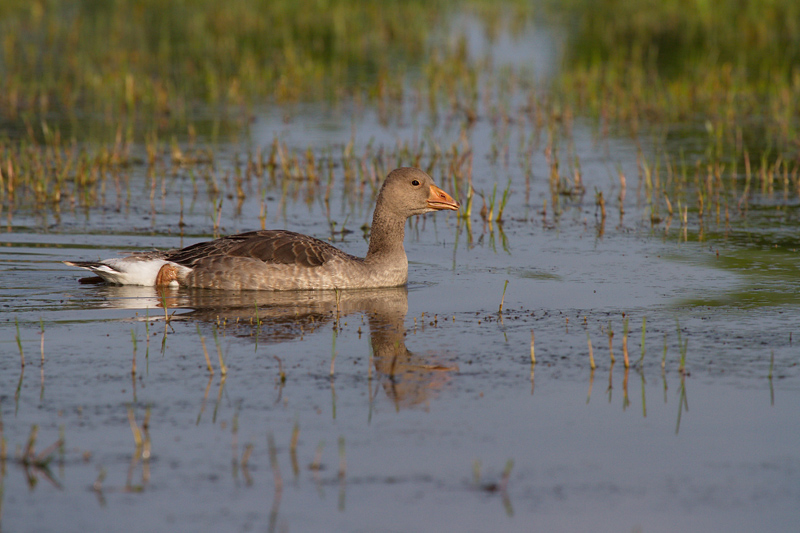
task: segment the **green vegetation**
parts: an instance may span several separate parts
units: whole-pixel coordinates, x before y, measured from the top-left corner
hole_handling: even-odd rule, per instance
[[[797,136],[799,112],[796,104],[800,91],[800,5],[790,0],[762,0],[751,2],[731,0],[642,0],[631,2],[620,0],[589,1],[573,0],[567,9],[571,23],[565,55],[565,72],[557,81],[558,93],[582,111],[590,110],[604,121],[621,122],[636,132],[644,123],[669,124],[692,122],[700,125],[709,120],[710,144],[718,136],[734,145],[743,143],[752,147],[786,149]]]
[[[442,12],[437,3],[392,1],[377,3],[330,0],[266,2],[235,0],[221,4],[210,0],[163,2],[144,0],[94,1],[7,1],[0,9],[0,32],[3,36],[0,84],[0,108],[5,114],[77,110],[117,117],[142,108],[156,114],[189,113],[199,101],[214,104],[249,104],[266,95],[279,101],[331,96],[348,87],[380,83],[390,68],[398,74],[422,59],[429,32],[441,22]]]
[[[632,2],[621,0],[605,0],[599,1],[573,0],[567,9],[574,19],[575,27],[568,46],[569,62],[574,65],[610,65],[612,69],[632,67],[641,68],[666,79],[678,80],[692,78],[699,80],[710,74],[714,76],[721,71],[729,71],[736,81],[757,88],[765,88],[778,77],[790,81],[799,73],[800,61],[800,5],[789,0],[640,0]]]
[[[592,117],[599,136],[626,134],[642,147],[638,156],[638,179],[644,190],[652,224],[681,231],[686,240],[688,226],[699,229],[692,235],[703,241],[713,231],[727,235],[761,205],[777,211],[791,209],[800,194],[798,140],[800,129],[800,31],[800,5],[789,0],[763,0],[752,2],[729,0],[641,0],[633,2],[573,0],[557,7],[567,31],[562,70],[548,86],[553,112],[569,130],[573,117]],[[625,177],[620,170],[620,217],[622,221]],[[558,160],[552,166],[558,175]]]
[[[469,58],[463,38],[452,44],[441,38],[452,14],[467,10],[481,17],[490,40],[505,30],[515,34],[533,20],[523,3],[507,2],[502,10],[481,1],[391,1],[375,3],[346,0],[312,0],[263,2],[232,0],[223,5],[209,0],[162,2],[150,0],[95,1],[11,0],[0,5],[0,32],[3,36],[0,60],[0,112],[9,117],[78,112],[114,120],[137,113],[166,117],[198,115],[197,104],[249,106],[267,99],[276,102],[336,98],[361,92],[370,97],[402,96],[402,80],[412,73],[427,75],[427,87],[440,89],[461,82],[475,90],[476,58]],[[765,109],[784,138],[796,131],[796,97],[800,91],[800,6],[790,0],[736,1],[732,0],[600,1],[546,2],[533,13],[541,24],[565,26],[567,38],[561,75],[554,80],[552,97],[595,112],[609,120],[696,120],[698,115],[732,121]]]

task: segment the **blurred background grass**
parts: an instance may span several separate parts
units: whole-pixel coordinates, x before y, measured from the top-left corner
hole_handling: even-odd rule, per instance
[[[700,77],[716,66],[725,66],[759,88],[777,77],[797,77],[800,58],[800,4],[787,0],[631,0],[567,0],[565,9],[574,19],[568,63],[575,67],[608,62],[613,66],[637,65],[668,79]]]
[[[390,91],[402,92],[409,75],[437,76],[437,71],[475,76],[469,69],[454,69],[452,65],[477,59],[464,57],[464,50],[433,36],[445,34],[454,15],[466,11],[480,20],[490,41],[504,30],[513,34],[531,23],[564,29],[566,39],[558,75],[549,88],[554,98],[577,108],[577,112],[604,113],[622,120],[646,111],[648,120],[680,120],[695,115],[726,117],[744,112],[766,114],[788,128],[798,115],[793,103],[800,92],[800,7],[792,0],[580,0],[520,2],[388,0],[376,3],[351,0],[301,0],[264,2],[231,0],[223,4],[209,0],[159,2],[155,0],[7,0],[0,5],[0,113],[9,121],[26,115],[33,123],[52,113],[76,113],[118,121],[119,116],[185,114],[196,105],[249,106],[255,103],[331,99],[360,92],[369,98]]]
[[[235,0],[223,3],[206,0],[165,2],[150,0],[9,1],[0,6],[0,32],[3,36],[2,73],[2,112],[13,113],[25,110],[72,109],[107,111],[107,107],[128,110],[137,105],[158,112],[195,102],[245,104],[266,96],[279,100],[326,97],[374,80],[381,70],[402,71],[423,59],[429,34],[445,15],[440,2],[406,1],[369,2],[330,0],[309,0],[266,2]]]

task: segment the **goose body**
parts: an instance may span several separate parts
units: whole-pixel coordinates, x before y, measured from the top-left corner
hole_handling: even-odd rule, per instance
[[[408,279],[408,261],[403,245],[405,222],[411,216],[439,210],[457,210],[460,206],[452,197],[437,187],[426,173],[416,168],[400,168],[391,172],[385,181],[377,198],[367,256],[360,258],[346,253],[319,239],[285,230],[250,231],[196,244],[180,249],[134,253],[127,256],[99,261],[64,261],[69,265],[88,269],[107,282],[122,285],[177,286],[231,290],[272,290],[347,289],[404,286]]]

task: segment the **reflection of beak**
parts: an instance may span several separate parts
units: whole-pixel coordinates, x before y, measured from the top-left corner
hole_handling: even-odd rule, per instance
[[[428,207],[435,210],[459,210],[460,204],[454,200],[451,196],[435,185],[430,185],[430,193],[426,203]]]

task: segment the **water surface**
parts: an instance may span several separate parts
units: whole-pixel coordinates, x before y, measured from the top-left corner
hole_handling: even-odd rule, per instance
[[[599,139],[591,127],[577,120],[572,134],[587,193],[552,200],[544,142],[536,143],[530,122],[503,128],[486,108],[467,132],[454,117],[426,115],[411,97],[389,118],[370,108],[307,105],[259,111],[244,139],[227,139],[213,146],[215,160],[191,166],[171,164],[166,154],[153,175],[136,163],[120,182],[109,176],[95,203],[65,205],[46,216],[32,210],[14,213],[0,239],[0,412],[8,456],[1,479],[2,526],[9,531],[161,530],[400,531],[416,530],[601,531],[794,531],[800,502],[800,433],[797,428],[800,375],[797,365],[798,287],[795,222],[791,214],[753,208],[746,219],[703,227],[653,219],[636,183],[638,145],[624,136]],[[343,164],[345,152],[391,167],[410,162],[398,147],[424,144],[422,162],[446,190],[453,190],[445,153],[465,136],[473,153],[473,185],[485,197],[511,187],[503,223],[485,221],[478,215],[483,199],[477,195],[469,225],[448,212],[411,221],[406,236],[411,281],[408,288],[340,294],[239,294],[79,284],[80,273],[61,260],[98,259],[133,250],[184,246],[223,233],[257,228],[266,205],[265,225],[329,238],[349,253],[363,255],[376,186],[360,161]],[[276,138],[291,151],[332,161],[330,182],[252,175],[236,182],[251,154],[268,151]],[[33,457],[64,436],[47,467],[21,461],[32,427],[38,428]],[[630,176],[623,214],[619,212],[617,172]],[[609,215],[602,219],[592,192],[605,190]],[[507,156],[492,153],[501,133],[506,136]],[[526,176],[518,163],[530,149],[532,174]],[[131,417],[146,443],[137,450]],[[221,377],[218,348],[228,368]],[[18,337],[27,363],[21,371]],[[530,365],[532,334],[537,365]],[[597,369],[590,369],[590,342]],[[204,349],[215,371],[208,373]]]

